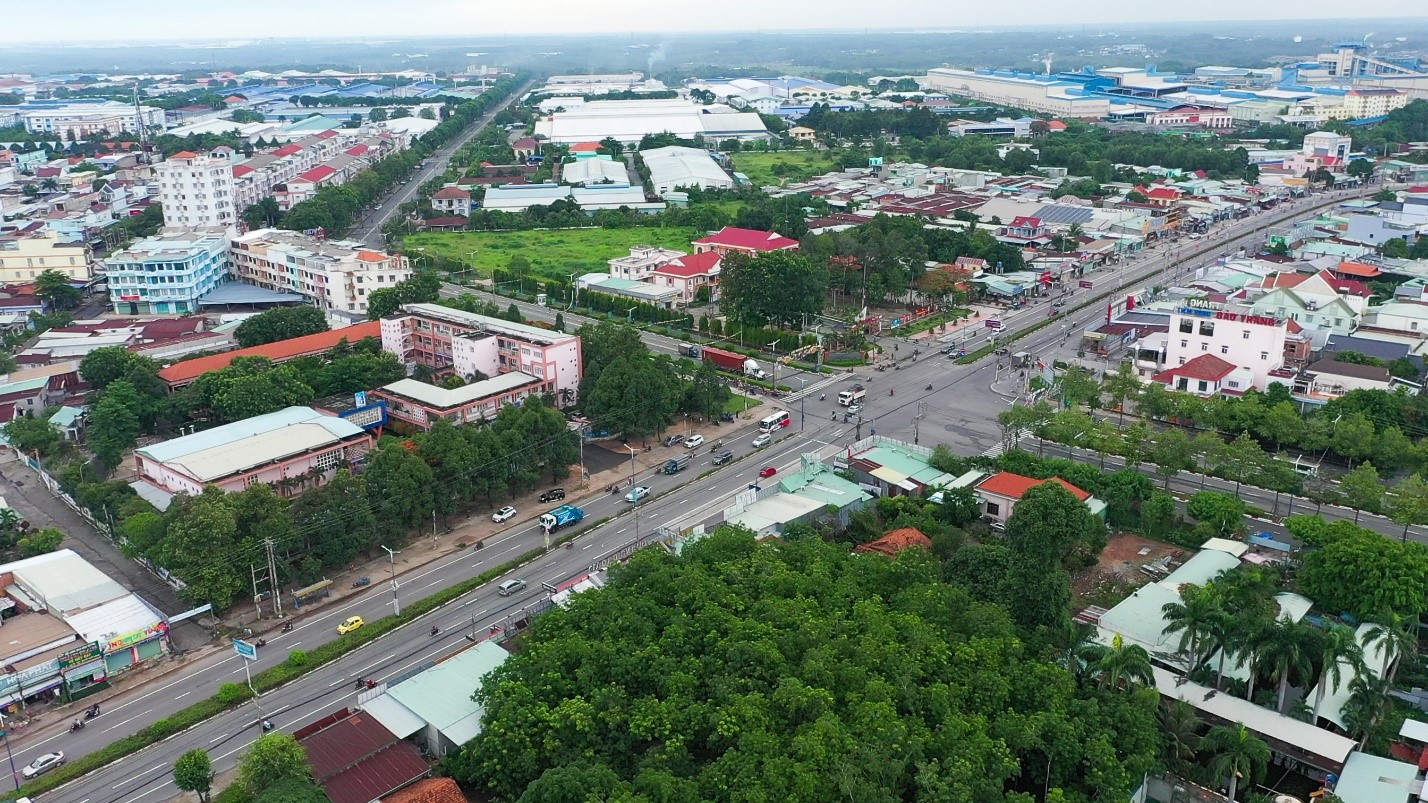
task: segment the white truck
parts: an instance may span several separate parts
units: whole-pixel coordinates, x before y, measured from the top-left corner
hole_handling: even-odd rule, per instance
[[[743,364],[743,371],[745,376],[751,377],[760,380],[767,380],[771,377],[764,371],[756,360],[751,358],[745,360]]]
[[[840,406],[847,407],[862,402],[866,395],[866,389],[861,385],[857,385],[853,389],[840,392],[837,401]]]

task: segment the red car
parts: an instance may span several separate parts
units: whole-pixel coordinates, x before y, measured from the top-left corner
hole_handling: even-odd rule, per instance
[[[772,466],[767,466],[760,470],[759,475],[762,478],[771,477],[777,473],[777,468]]]

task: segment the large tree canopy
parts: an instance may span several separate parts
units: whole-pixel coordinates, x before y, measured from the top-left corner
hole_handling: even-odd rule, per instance
[[[792,801],[1011,800],[1048,788],[1065,790],[1067,800],[1120,800],[1154,760],[1156,692],[1080,689],[1068,670],[1027,653],[1004,607],[975,601],[964,588],[941,581],[939,563],[919,549],[893,560],[864,555],[812,538],[759,546],[747,530],[725,529],[673,556],[647,549],[613,570],[607,589],[578,595],[569,610],[554,609],[537,619],[521,651],[488,677],[478,698],[488,710],[481,735],[447,761],[453,776],[502,801],[598,799],[637,801],[763,800]]]

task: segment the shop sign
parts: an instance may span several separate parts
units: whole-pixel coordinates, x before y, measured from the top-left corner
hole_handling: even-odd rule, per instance
[[[64,671],[93,662],[102,658],[102,652],[97,642],[92,642],[58,655],[59,669]]]
[[[168,630],[166,623],[160,622],[149,628],[139,630],[111,640],[107,643],[105,653],[112,653],[127,648],[156,636],[165,634]]]

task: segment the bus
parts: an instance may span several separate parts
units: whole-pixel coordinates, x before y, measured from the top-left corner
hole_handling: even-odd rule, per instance
[[[773,431],[780,428],[790,426],[791,418],[787,411],[780,411],[760,420],[760,431],[765,433]]]

